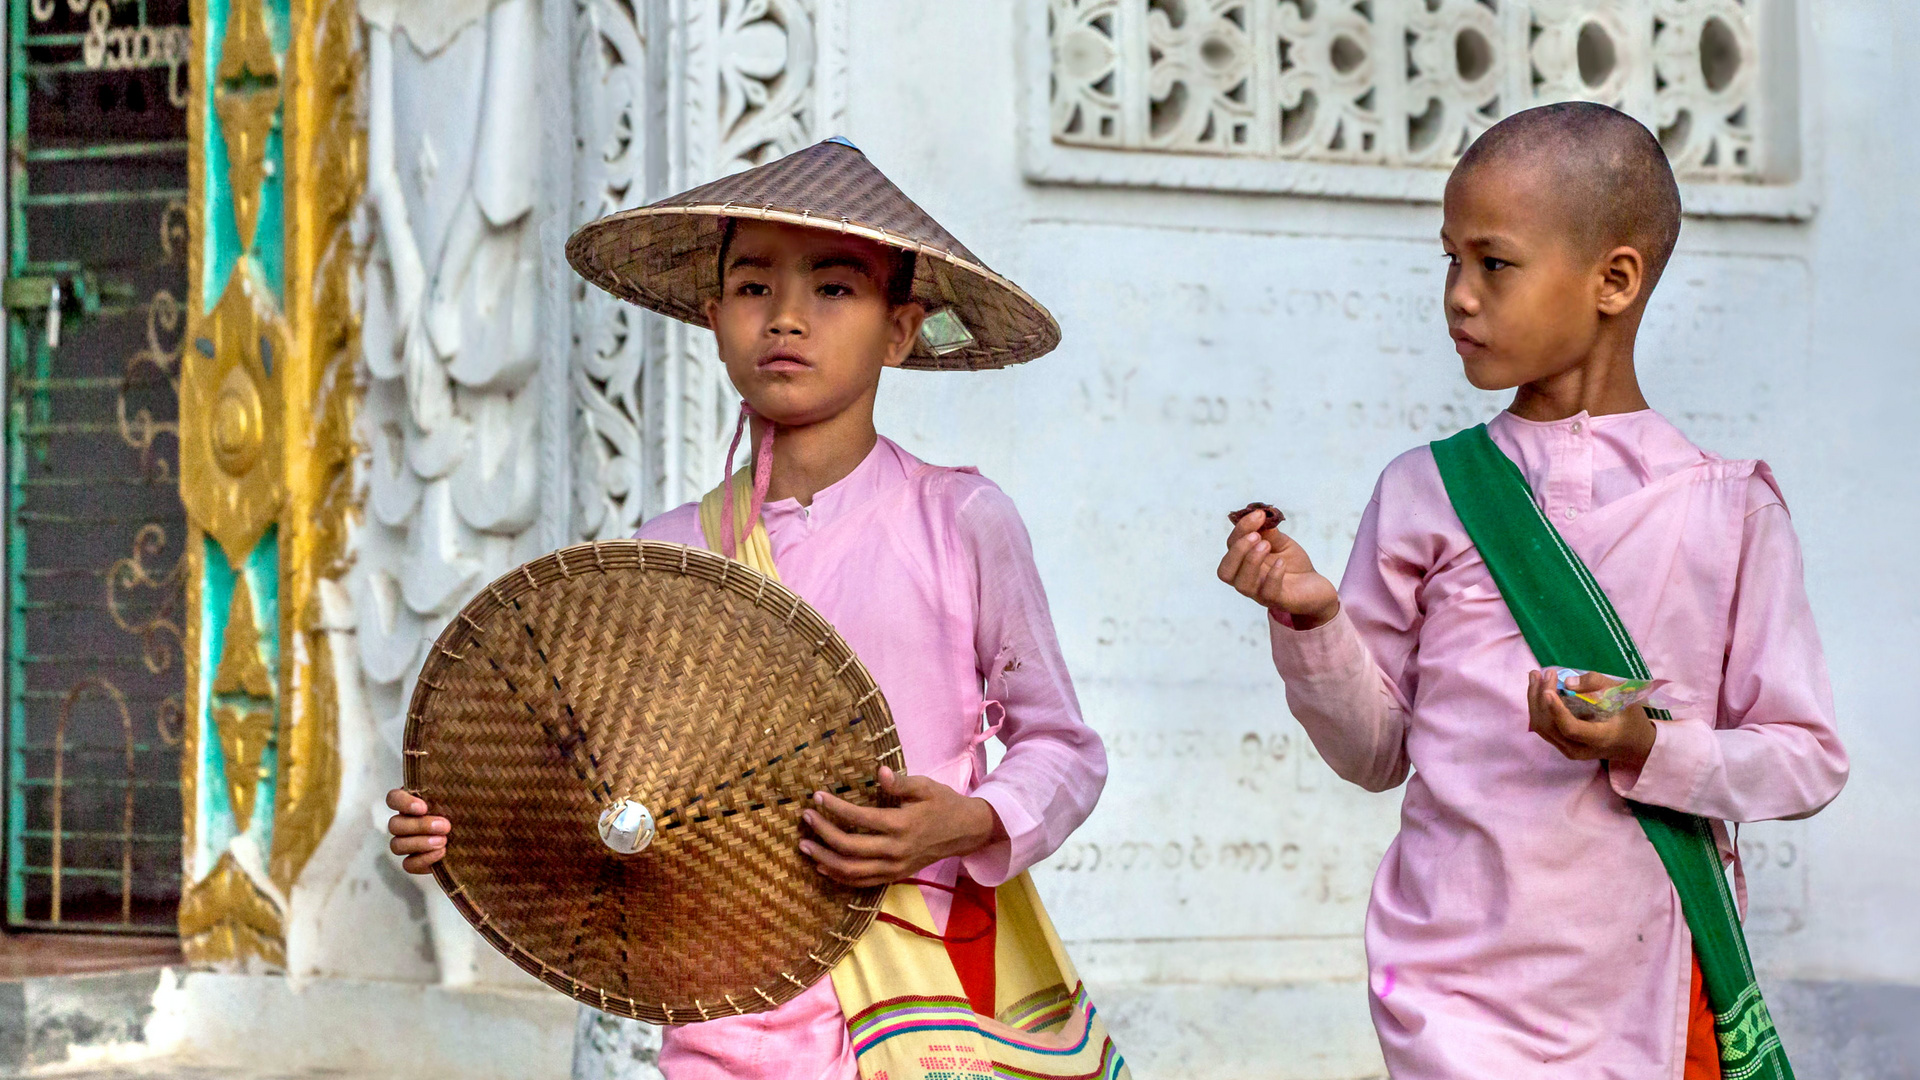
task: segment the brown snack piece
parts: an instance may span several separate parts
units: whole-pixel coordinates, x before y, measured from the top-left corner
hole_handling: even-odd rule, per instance
[[[1286,520],[1284,514],[1277,508],[1267,503],[1256,501],[1248,504],[1245,508],[1233,511],[1228,514],[1230,523],[1236,525],[1246,516],[1257,511],[1264,512],[1268,519],[1267,527],[1274,527]]]

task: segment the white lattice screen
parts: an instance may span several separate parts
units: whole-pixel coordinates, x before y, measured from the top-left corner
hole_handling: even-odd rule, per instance
[[[1797,29],[1791,0],[1039,0],[1045,7],[1046,94],[1046,143],[1066,153],[1030,155],[1033,178],[1403,197],[1428,195],[1433,186],[1377,175],[1445,169],[1480,131],[1511,112],[1540,103],[1578,98],[1605,102],[1631,113],[1659,134],[1682,178],[1696,184],[1790,187],[1798,180],[1797,85],[1791,46]],[[1184,165],[1128,165],[1123,159],[1151,156],[1190,158]],[[1728,205],[1729,213],[1756,208],[1749,198]]]

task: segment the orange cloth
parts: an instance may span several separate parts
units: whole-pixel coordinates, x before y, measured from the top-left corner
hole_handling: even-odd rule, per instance
[[[1721,1080],[1722,1072],[1714,1026],[1714,1017],[1705,993],[1702,971],[1697,954],[1692,957],[1692,970],[1685,1066],[1682,1080]]]

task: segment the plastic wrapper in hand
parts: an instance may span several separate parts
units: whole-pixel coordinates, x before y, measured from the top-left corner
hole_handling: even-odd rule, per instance
[[[1556,688],[1561,701],[1574,716],[1592,721],[1606,719],[1635,706],[1661,707],[1661,690],[1669,683],[1666,679],[1625,679],[1609,675],[1603,677],[1617,680],[1616,684],[1601,690],[1583,692],[1572,689],[1569,685],[1573,680],[1590,673],[1576,669],[1558,669]]]

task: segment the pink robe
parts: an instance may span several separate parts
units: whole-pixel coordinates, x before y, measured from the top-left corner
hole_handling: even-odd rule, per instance
[[[1026,531],[1010,498],[973,470],[929,467],[884,438],[850,475],[820,491],[806,508],[791,499],[767,503],[762,513],[782,580],[833,623],[875,677],[893,711],[910,773],[927,775],[991,803],[1010,838],[972,855],[932,865],[919,875],[951,883],[961,867],[978,883],[995,887],[1052,853],[1090,813],[1105,782],[1106,760],[1101,738],[1084,723],[1057,641]],[[858,1076],[832,980],[823,979],[798,998],[771,1012],[667,1029],[659,1063],[669,1080],[851,1080]],[[647,521],[638,537],[705,547],[694,503]],[[1000,764],[987,773],[982,712],[1006,747]],[[925,890],[937,921],[945,921],[947,894]]]
[[[1489,425],[1496,444],[1521,467],[1541,508],[1590,568],[1677,704],[1641,769],[1569,761],[1529,730],[1525,676],[1538,665],[1449,503],[1429,448],[1410,450],[1388,466],[1363,517],[1333,622],[1305,632],[1274,619],[1271,643],[1290,709],[1341,777],[1377,792],[1406,782],[1400,831],[1377,872],[1366,924],[1372,1011],[1387,1064],[1395,1080],[1682,1077],[1692,945],[1674,890],[1625,798],[1713,818],[1727,858],[1734,859],[1719,823],[1809,816],[1841,790],[1849,767],[1835,731],[1828,675],[1804,589],[1799,545],[1770,474],[1760,462],[1723,460],[1696,448],[1654,411],[1535,423],[1503,413]]]

